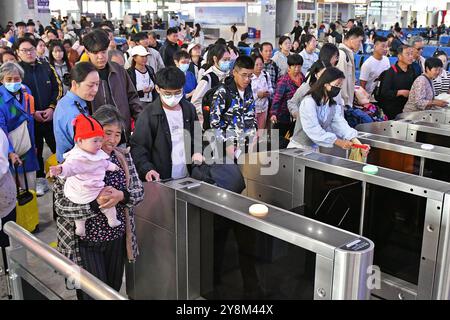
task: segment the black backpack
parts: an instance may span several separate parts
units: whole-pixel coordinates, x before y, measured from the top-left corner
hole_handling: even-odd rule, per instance
[[[226,86],[222,83],[220,81],[218,77],[215,73],[211,72],[203,76],[201,80],[207,81],[211,85],[211,89],[206,92],[202,99],[203,130],[205,131],[211,129],[210,120],[210,115],[213,104],[214,103],[213,98],[216,91],[221,87],[225,88],[226,92],[225,98],[226,106],[222,113],[222,115],[226,113],[230,107],[232,98],[230,93]]]
[[[387,69],[388,70],[383,71],[375,81],[377,83],[373,92],[373,95],[375,99],[377,102],[381,102],[382,98],[381,94],[382,88],[382,84],[386,75],[388,71],[392,68],[396,74],[397,72],[398,74],[398,70],[396,66],[397,65],[392,65],[391,68]]]

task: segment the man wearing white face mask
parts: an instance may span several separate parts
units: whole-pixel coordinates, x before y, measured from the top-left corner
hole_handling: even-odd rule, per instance
[[[131,153],[141,180],[149,181],[172,178],[179,179],[187,176],[191,169],[190,164],[195,161],[202,162],[203,158],[201,153],[194,153],[194,145],[200,147],[201,152],[201,134],[195,137],[194,131],[202,133],[200,127],[195,131],[193,126],[199,126],[195,107],[183,97],[183,88],[185,84],[185,77],[182,71],[176,67],[170,67],[160,70],[156,75],[156,87],[159,97],[147,108],[142,112],[137,120],[134,133],[131,138]],[[194,138],[199,140],[194,144]]]
[[[195,89],[197,85],[197,82],[194,74],[188,70],[190,65],[190,54],[185,51],[179,51],[174,54],[174,61],[176,66],[185,74],[186,82],[183,89],[183,92],[187,100],[190,101]]]

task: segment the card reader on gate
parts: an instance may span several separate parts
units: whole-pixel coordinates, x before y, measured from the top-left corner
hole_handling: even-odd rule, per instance
[[[200,186],[201,185],[200,183],[188,180],[189,181],[184,181],[179,183],[179,185],[183,186],[184,187],[189,190]]]

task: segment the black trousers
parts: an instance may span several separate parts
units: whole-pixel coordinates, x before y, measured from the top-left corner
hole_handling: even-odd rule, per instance
[[[125,235],[120,238],[112,241],[96,243],[89,242],[80,240],[80,252],[85,270],[89,272],[100,280],[108,285],[118,292],[121,287],[125,264]],[[81,290],[77,290],[77,296],[78,300],[92,300],[92,298]]]
[[[37,156],[39,165],[39,169],[37,172],[37,178],[45,178],[44,165],[43,155],[44,143],[44,138],[52,153],[56,153],[56,145],[53,128],[53,121],[49,122],[42,123],[35,121],[35,140],[37,151]]]
[[[289,140],[285,138],[286,134],[290,131],[291,135],[293,134],[293,130],[295,126],[295,122],[285,123],[279,123],[281,122],[277,123],[276,124],[273,129],[278,129],[279,139],[279,149],[286,149],[288,144],[289,144]]]

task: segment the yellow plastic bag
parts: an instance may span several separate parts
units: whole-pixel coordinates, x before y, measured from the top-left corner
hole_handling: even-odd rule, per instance
[[[360,148],[351,148],[350,154],[349,156],[349,160],[351,160],[359,162],[364,162],[364,158],[362,153],[362,149]]]
[[[55,166],[58,165],[58,160],[57,162],[56,154],[52,154],[45,162],[44,168],[45,166],[45,172],[48,173],[51,166]],[[48,178],[49,181],[53,180],[51,179],[53,178]]]

